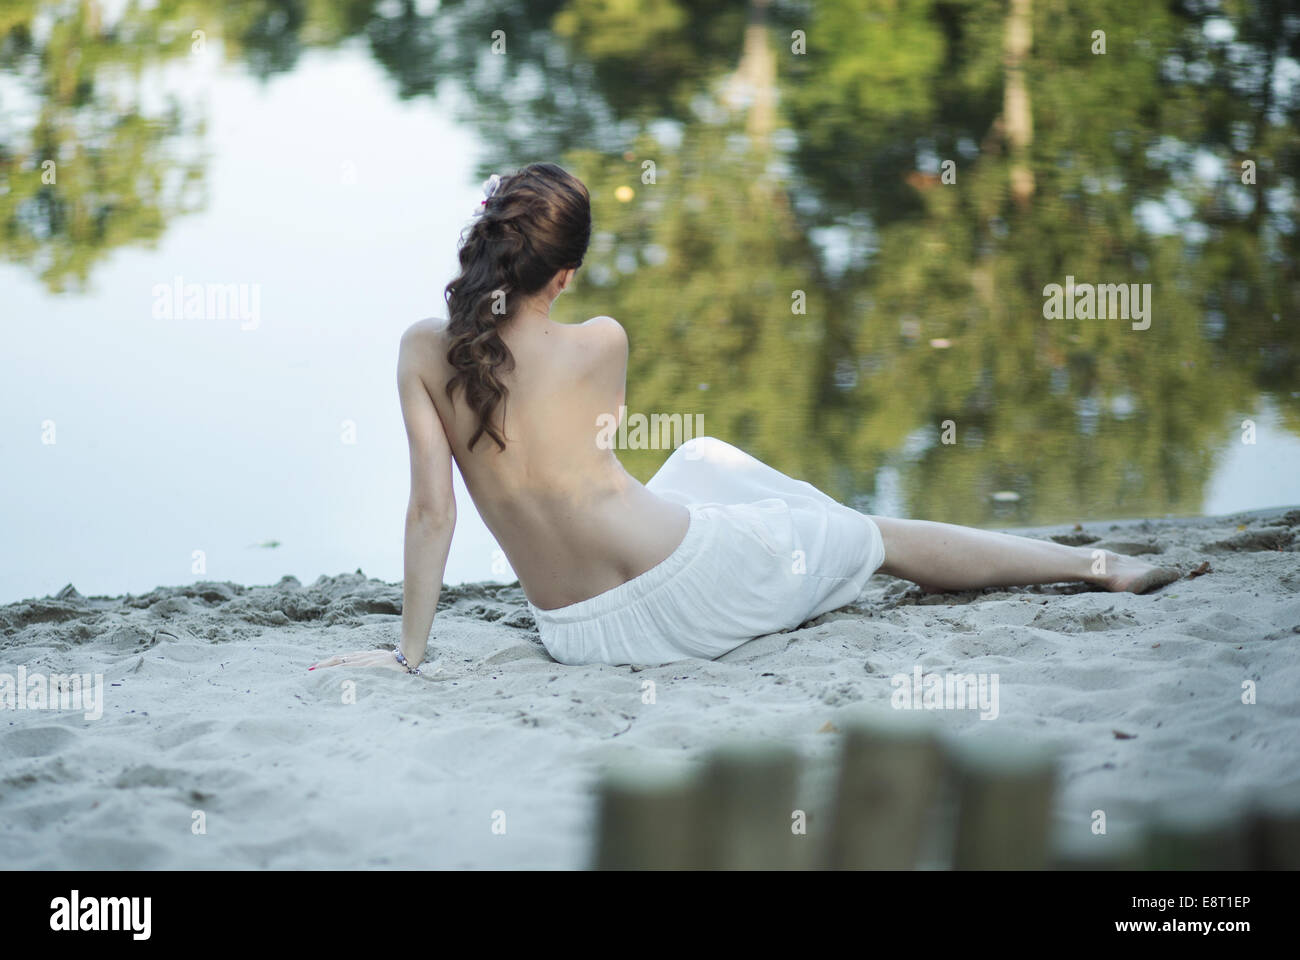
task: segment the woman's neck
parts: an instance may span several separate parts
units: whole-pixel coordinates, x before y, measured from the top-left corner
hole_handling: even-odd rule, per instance
[[[515,324],[522,326],[544,325],[552,322],[550,314],[553,301],[534,297],[530,297],[524,300],[516,311],[513,319]]]

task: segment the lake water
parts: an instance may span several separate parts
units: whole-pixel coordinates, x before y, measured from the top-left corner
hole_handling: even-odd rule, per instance
[[[1063,20],[1036,9],[1022,91],[1003,69],[1006,5],[700,4],[271,2],[139,5],[33,2],[0,13],[0,545],[0,602],[54,592],[70,581],[84,594],[116,594],[205,578],[257,584],[355,570],[399,580],[408,463],[393,378],[398,337],[413,320],[439,313],[459,233],[477,209],[484,177],[541,158],[571,168],[592,189],[595,239],[577,284],[556,303],[558,320],[616,315],[630,333],[629,414],[675,414],[866,511],[999,527],[1140,516],[1210,514],[1300,503],[1300,339],[1297,298],[1297,18],[1266,2],[1246,20],[1145,10]],[[459,521],[445,580],[513,579],[459,484]],[[1110,316],[1080,316],[1083,284],[1123,285],[1133,300],[1100,299]],[[669,453],[663,448],[624,451],[628,468],[645,481]],[[1076,288],[1067,312],[1052,314],[1050,284]],[[192,284],[214,294],[194,316],[183,302]],[[1107,26],[1106,53],[1094,53],[1093,22]]]

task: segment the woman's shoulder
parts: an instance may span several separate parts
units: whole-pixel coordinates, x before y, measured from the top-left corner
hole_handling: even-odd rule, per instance
[[[613,317],[602,315],[591,318],[578,326],[590,336],[611,344],[627,345],[627,334],[621,324]]]
[[[429,318],[415,322],[407,327],[400,338],[399,351],[399,369],[410,369],[422,371],[427,375],[442,367],[445,362],[447,321],[440,318]]]
[[[407,327],[402,336],[402,342],[441,338],[446,332],[448,321],[442,318],[433,317],[420,320]]]
[[[428,318],[416,322],[407,327],[400,338],[400,352],[405,353],[422,353],[432,350],[436,351],[445,347],[448,321],[441,318]]]

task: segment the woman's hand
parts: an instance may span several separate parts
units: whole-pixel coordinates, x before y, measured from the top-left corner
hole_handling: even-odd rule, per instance
[[[395,670],[403,673],[407,673],[407,668],[398,663],[391,649],[371,649],[332,657],[313,665],[309,670],[344,665],[362,667],[374,667]]]

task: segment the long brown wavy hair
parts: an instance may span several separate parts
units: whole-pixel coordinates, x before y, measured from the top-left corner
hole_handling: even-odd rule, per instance
[[[501,330],[514,314],[522,298],[542,290],[560,270],[580,267],[590,241],[591,223],[589,194],[582,182],[553,163],[539,161],[503,178],[461,240],[459,251],[460,273],[444,288],[449,320],[447,361],[455,371],[445,388],[452,403],[459,388],[480,422],[468,444],[470,450],[485,432],[504,451],[505,440],[493,417],[497,407],[506,401],[508,392],[501,376],[514,368],[514,358],[501,336]]]

